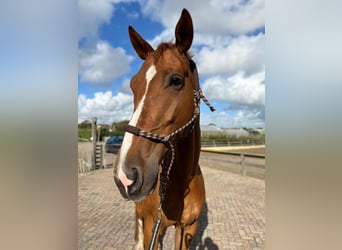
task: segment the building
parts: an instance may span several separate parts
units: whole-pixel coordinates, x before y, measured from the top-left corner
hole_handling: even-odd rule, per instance
[[[229,136],[234,136],[238,138],[242,136],[249,136],[249,131],[245,130],[247,129],[241,128],[230,128],[228,129],[224,129],[225,133]]]

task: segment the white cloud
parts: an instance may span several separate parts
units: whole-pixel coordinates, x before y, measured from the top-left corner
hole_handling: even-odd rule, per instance
[[[193,42],[192,46],[208,46],[211,48],[222,48],[230,43],[232,39],[232,37],[224,33],[219,35],[214,35],[206,33],[196,33]]]
[[[228,42],[227,40],[221,39],[216,40],[209,46],[201,48],[196,57],[200,74],[202,75],[219,74],[226,74],[230,75],[239,71],[243,71],[248,74],[254,73],[263,69],[264,61],[264,35],[261,34],[256,36],[242,36],[235,38]],[[227,42],[225,45],[224,42]]]
[[[235,105],[243,108],[231,110],[224,110],[219,107],[217,112],[211,113],[201,113],[201,124],[213,122],[222,127],[264,127],[264,107],[265,103],[264,34],[250,36],[255,31],[264,27],[264,0],[201,0],[197,1],[151,0],[135,0],[141,4],[142,15],[162,24],[165,28],[162,32],[149,41],[155,47],[161,42],[174,40],[174,29],[180,15],[180,11],[185,7],[189,10],[194,22],[195,35],[192,50],[194,58],[198,65],[200,77],[204,77],[203,90],[209,100],[214,101],[230,108]],[[85,45],[92,45],[93,49],[83,49],[79,51],[80,60],[79,65],[81,81],[101,83],[108,82],[128,72],[130,63],[133,59],[122,48],[114,48],[105,42],[98,42],[98,29],[101,25],[109,23],[115,9],[115,4],[121,0],[79,0],[80,12],[80,30],[79,39],[85,38],[93,40]],[[129,88],[129,80],[125,79],[117,95],[110,92],[98,92],[91,99],[79,94],[79,122],[97,115],[99,122],[108,123],[130,118],[133,107],[131,92]],[[132,13],[135,18],[138,13]]]
[[[122,3],[126,3],[136,1],[134,0],[78,0],[78,6],[79,28],[78,26],[79,34],[78,38],[80,39],[85,38],[96,41],[98,37],[98,29],[101,25],[110,23],[110,21],[115,10],[115,4]],[[129,14],[131,18],[137,18],[139,13],[133,12]]]
[[[208,2],[207,0],[189,1],[181,1],[167,0],[163,1],[153,0],[142,0],[141,3],[143,13],[156,21],[160,21],[166,28],[174,28],[177,21],[180,15],[180,10],[183,8],[187,8],[191,14],[195,25],[195,29],[200,32],[215,34],[227,33],[230,34],[242,34],[253,31],[264,26],[264,0],[252,0],[248,1],[238,0],[216,0]]]
[[[114,10],[113,0],[78,0],[78,5],[79,27],[79,40],[85,37],[90,38],[97,38],[98,34],[97,33],[99,25],[105,24],[110,22],[111,17]]]
[[[98,41],[95,49],[83,49],[79,50],[79,70],[80,80],[83,81],[95,83],[106,83],[111,81],[117,77],[128,72],[130,68],[129,65],[133,58],[132,56],[127,55],[123,49],[119,47],[117,48],[112,48],[110,44],[103,41]]]
[[[164,30],[160,33],[160,34],[154,37],[153,40],[150,40],[148,41],[155,50],[159,44],[163,42],[174,42],[174,29],[168,28]]]
[[[133,111],[133,96],[119,92],[114,97],[111,91],[106,92],[96,92],[92,98],[89,98],[82,94],[78,95],[78,121],[79,123],[85,120],[89,120],[93,117],[98,117],[98,123],[110,124],[115,121],[116,122],[130,119]],[[225,111],[210,113],[201,113],[201,124],[215,123],[220,127],[264,127],[265,124],[262,112],[264,108],[260,107],[250,109],[246,108],[233,113]]]
[[[213,123],[222,128],[238,128],[238,127],[257,128],[259,127],[264,128],[265,126],[265,121],[260,115],[263,111],[259,109],[243,109],[234,114],[226,112],[217,112],[210,114],[201,114],[201,124],[208,124]]]
[[[235,75],[231,77],[225,78],[221,76],[216,76],[209,78],[204,82],[203,87],[204,92],[208,98],[214,100],[218,100],[229,103],[243,104],[257,106],[265,106],[265,87],[264,83],[265,77],[265,73],[266,72],[262,71],[246,77],[244,73],[240,72]]]
[[[129,119],[131,116],[133,108],[133,100],[132,96],[119,92],[114,97],[111,91],[105,92],[96,92],[93,98],[87,98],[85,95],[81,94],[78,97],[78,122],[81,122],[85,120],[89,120],[93,117],[98,117],[98,123],[110,124],[114,121],[120,121]]]
[[[132,12],[128,12],[127,15],[128,17],[134,19],[138,19],[140,17],[140,13],[135,11],[130,11]]]
[[[123,93],[126,94],[131,95],[133,94],[131,89],[130,86],[130,79],[126,79],[128,78],[124,79],[121,85],[118,90],[118,91]]]

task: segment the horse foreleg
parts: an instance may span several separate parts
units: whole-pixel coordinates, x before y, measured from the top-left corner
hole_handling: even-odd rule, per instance
[[[189,249],[191,242],[194,237],[198,225],[198,221],[196,220],[195,222],[190,225],[186,226],[180,225],[176,226],[175,248],[175,250],[184,250]]]
[[[155,222],[153,216],[144,218],[143,228],[144,242],[145,249],[149,249],[149,247],[152,237],[153,230]],[[159,238],[160,234],[163,230],[160,227],[157,233],[155,243],[153,249],[156,250],[158,249]]]
[[[143,220],[140,218],[136,217],[136,221],[135,236],[136,243],[135,248],[135,250],[144,250],[144,239],[143,224]]]

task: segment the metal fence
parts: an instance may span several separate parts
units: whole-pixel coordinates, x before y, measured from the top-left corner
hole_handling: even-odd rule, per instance
[[[265,179],[265,155],[251,154],[247,153],[221,152],[216,152],[209,150],[202,150],[200,157],[200,164],[203,166],[210,167],[231,172],[239,174],[243,176],[247,176],[254,177],[261,179]]]
[[[93,156],[92,143],[89,143],[86,142],[82,143],[78,143],[78,173],[80,174],[84,174],[89,173],[92,169]]]
[[[104,156],[103,143],[97,143],[94,152],[93,143],[91,142],[86,142],[82,143],[78,143],[78,173],[81,174],[85,174],[93,170],[103,168],[104,166],[104,159],[103,161]]]
[[[107,164],[112,164],[114,155],[105,153],[103,149],[105,143],[98,143],[96,147],[101,146],[101,149],[96,151],[94,154],[93,146],[92,142],[84,142],[82,143],[78,143],[78,173],[81,175],[86,174],[96,169],[106,167]],[[265,169],[264,161],[259,163],[253,163],[245,159],[250,157],[255,158],[262,158],[264,160],[265,156],[250,155],[245,153],[238,153],[216,152],[215,155],[211,155],[210,157],[201,155],[201,159],[206,161],[208,163],[215,165],[220,165],[224,168],[226,168],[225,165],[233,164],[238,167],[239,171],[241,175],[246,175],[246,167],[252,168]],[[231,142],[228,140],[201,140],[201,147],[210,147],[233,146],[259,145],[263,145],[263,141],[237,141]],[[223,155],[235,155],[235,157],[228,158]],[[94,157],[98,158],[94,162]],[[208,152],[214,153],[213,151],[207,151]],[[206,152],[204,149],[203,152]]]
[[[249,139],[243,140],[237,140],[231,141],[227,139],[218,139],[214,140],[210,139],[202,139],[201,142],[201,146],[204,147],[211,147],[230,146],[236,146],[255,145],[264,145],[266,141],[262,140],[253,140]]]

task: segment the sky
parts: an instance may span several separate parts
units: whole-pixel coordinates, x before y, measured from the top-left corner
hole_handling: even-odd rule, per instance
[[[78,123],[96,116],[100,124],[107,124],[130,119],[133,111],[133,96],[129,86],[130,79],[140,68],[143,62],[136,54],[130,43],[128,33],[128,25],[133,26],[143,38],[156,48],[160,42],[174,41],[174,29],[183,8],[187,8],[192,16],[194,28],[194,39],[190,51],[198,68],[201,87],[205,95],[216,108],[216,112],[211,112],[205,104],[201,103],[201,125],[213,123],[222,128],[234,128],[238,127],[259,128],[265,128],[265,5],[264,0],[201,0],[195,1],[163,0],[78,0],[79,19],[78,36],[78,64],[79,68],[78,79]]]

